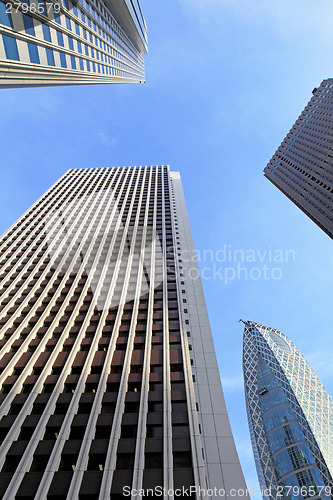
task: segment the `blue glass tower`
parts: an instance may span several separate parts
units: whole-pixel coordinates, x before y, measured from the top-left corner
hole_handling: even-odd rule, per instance
[[[250,322],[244,322],[243,361],[246,403],[252,444],[260,486],[264,500],[288,499],[293,500],[304,499],[331,498],[333,493],[332,471],[333,429],[333,402],[321,383],[305,359],[288,338],[279,331]]]

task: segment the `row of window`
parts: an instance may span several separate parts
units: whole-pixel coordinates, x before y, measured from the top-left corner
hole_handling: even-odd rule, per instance
[[[86,59],[72,55],[67,55],[63,52],[38,46],[36,44],[28,42],[20,42],[22,43],[26,43],[28,50],[30,62],[34,64],[41,64],[42,53],[46,54],[46,59],[49,66],[65,68],[74,70],[78,70],[114,76],[127,77],[131,76],[121,70],[107,66],[103,64],[92,62]],[[2,39],[5,51],[6,58],[9,60],[19,61],[20,59],[17,43],[17,41],[14,37],[6,35],[2,35]]]

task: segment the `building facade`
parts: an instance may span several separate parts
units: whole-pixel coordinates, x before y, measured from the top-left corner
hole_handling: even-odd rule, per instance
[[[333,112],[333,79],[327,79],[322,82],[319,88],[313,89],[313,96],[273,156],[264,170],[264,175],[327,234],[333,239],[333,138],[332,134]]]
[[[318,378],[302,355],[286,336],[277,330],[247,321],[244,328],[243,349],[243,362],[246,404],[252,444],[260,486],[264,500],[322,498],[332,499],[333,491],[333,402]]]
[[[227,416],[197,263],[193,260],[194,248],[179,174],[164,166],[68,170],[0,239],[0,347],[0,403],[0,496],[4,499],[99,499],[142,498],[136,493],[141,489],[153,489],[158,497],[170,499],[180,496],[195,498],[220,498],[234,489],[234,498],[244,498],[245,485]],[[187,494],[178,495],[183,487]]]
[[[107,83],[120,83],[141,82],[145,81],[143,56],[147,51],[147,35],[146,26],[138,0],[19,0],[0,0],[0,88]]]

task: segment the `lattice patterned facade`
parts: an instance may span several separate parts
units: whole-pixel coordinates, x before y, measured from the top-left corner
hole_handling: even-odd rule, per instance
[[[323,81],[318,89],[313,89],[313,96],[273,156],[264,170],[264,175],[321,228],[333,239],[333,137],[332,133],[333,117],[333,79]]]
[[[189,266],[198,270],[197,265],[182,258],[183,251],[194,252],[193,244],[179,174],[171,172],[167,166],[68,170],[0,239],[0,364],[1,372],[0,417],[0,494],[3,499],[89,499],[124,498],[124,487],[137,489],[163,487],[168,490],[192,486],[246,489],[229,425],[199,276],[188,272]],[[162,498],[174,498],[170,492]]]
[[[283,497],[287,499],[310,498],[330,498],[333,491],[332,473],[333,469],[333,402],[316,375],[296,347],[279,331],[250,322],[244,322],[243,364],[246,402],[253,448],[260,485],[262,490],[270,488],[270,493],[263,498],[275,499]]]

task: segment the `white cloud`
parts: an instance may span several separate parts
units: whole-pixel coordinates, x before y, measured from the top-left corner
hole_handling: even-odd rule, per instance
[[[222,386],[225,391],[233,392],[234,391],[243,390],[243,383],[244,385],[243,377],[242,375],[238,375],[233,377],[232,376],[226,377],[222,377]]]
[[[106,146],[111,147],[109,146],[114,147],[118,143],[119,137],[118,135],[111,138],[104,132],[100,132],[97,134],[97,138],[99,142]]]

